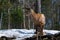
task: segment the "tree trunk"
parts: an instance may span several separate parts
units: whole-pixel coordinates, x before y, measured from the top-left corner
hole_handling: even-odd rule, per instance
[[[2,23],[3,13],[1,13],[1,17],[0,24],[0,30],[2,26]]]
[[[10,7],[8,10],[8,29],[10,29]]]
[[[41,13],[41,0],[38,0],[38,12]]]
[[[25,10],[23,8],[23,20],[24,28],[26,28],[25,25]],[[26,0],[23,0],[23,6],[24,8],[25,1]]]
[[[38,12],[38,0],[36,0],[35,3],[35,9],[34,9],[37,14]]]

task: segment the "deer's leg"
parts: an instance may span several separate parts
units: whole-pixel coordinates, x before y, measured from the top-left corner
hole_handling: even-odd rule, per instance
[[[44,26],[42,24],[41,28],[43,29],[41,29],[42,31],[41,30],[43,36],[43,32]]]
[[[39,35],[42,36],[43,34],[43,30],[44,26],[42,25],[40,25],[39,30],[40,28],[39,33]]]
[[[42,35],[43,27],[40,25],[36,25],[35,24],[34,29],[36,29],[36,30],[35,34]]]
[[[37,35],[37,25],[34,25],[34,29],[36,29],[35,35],[36,33]]]
[[[38,25],[34,25],[34,29],[36,29],[36,32],[35,33],[37,38],[35,39],[38,40]]]

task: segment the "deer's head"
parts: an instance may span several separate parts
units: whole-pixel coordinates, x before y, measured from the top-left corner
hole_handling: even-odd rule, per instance
[[[28,9],[31,8],[29,9],[34,9],[35,7],[35,2],[30,3],[28,2],[24,4],[24,7]]]

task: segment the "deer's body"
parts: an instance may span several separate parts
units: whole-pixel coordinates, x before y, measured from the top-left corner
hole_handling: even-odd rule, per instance
[[[28,13],[29,16],[30,14],[33,19],[34,25],[35,30],[36,28],[36,34],[37,32],[40,36],[43,35],[43,30],[45,23],[45,18],[44,14],[40,13],[36,13],[33,9],[28,8],[24,8],[28,10],[26,11],[29,11],[29,15]]]
[[[45,23],[45,18],[44,14],[40,13],[35,13],[33,9],[31,9],[31,15],[33,19],[35,30],[36,28],[36,32],[39,32],[39,35],[43,35],[43,30]]]

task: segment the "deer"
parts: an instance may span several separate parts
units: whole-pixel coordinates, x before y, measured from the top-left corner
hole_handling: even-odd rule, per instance
[[[43,31],[45,23],[45,15],[41,13],[35,13],[33,9],[31,9],[31,14],[33,18],[34,26],[36,30],[36,33],[40,32],[38,33],[41,35],[43,35]]]
[[[29,7],[27,7],[23,8],[27,10],[27,13],[29,10],[29,14],[27,14],[27,16],[31,16],[34,23],[34,29],[36,29],[36,30],[35,34],[39,34],[37,35],[42,36],[43,35],[43,31],[45,23],[45,15],[42,13],[36,13],[33,9]]]

